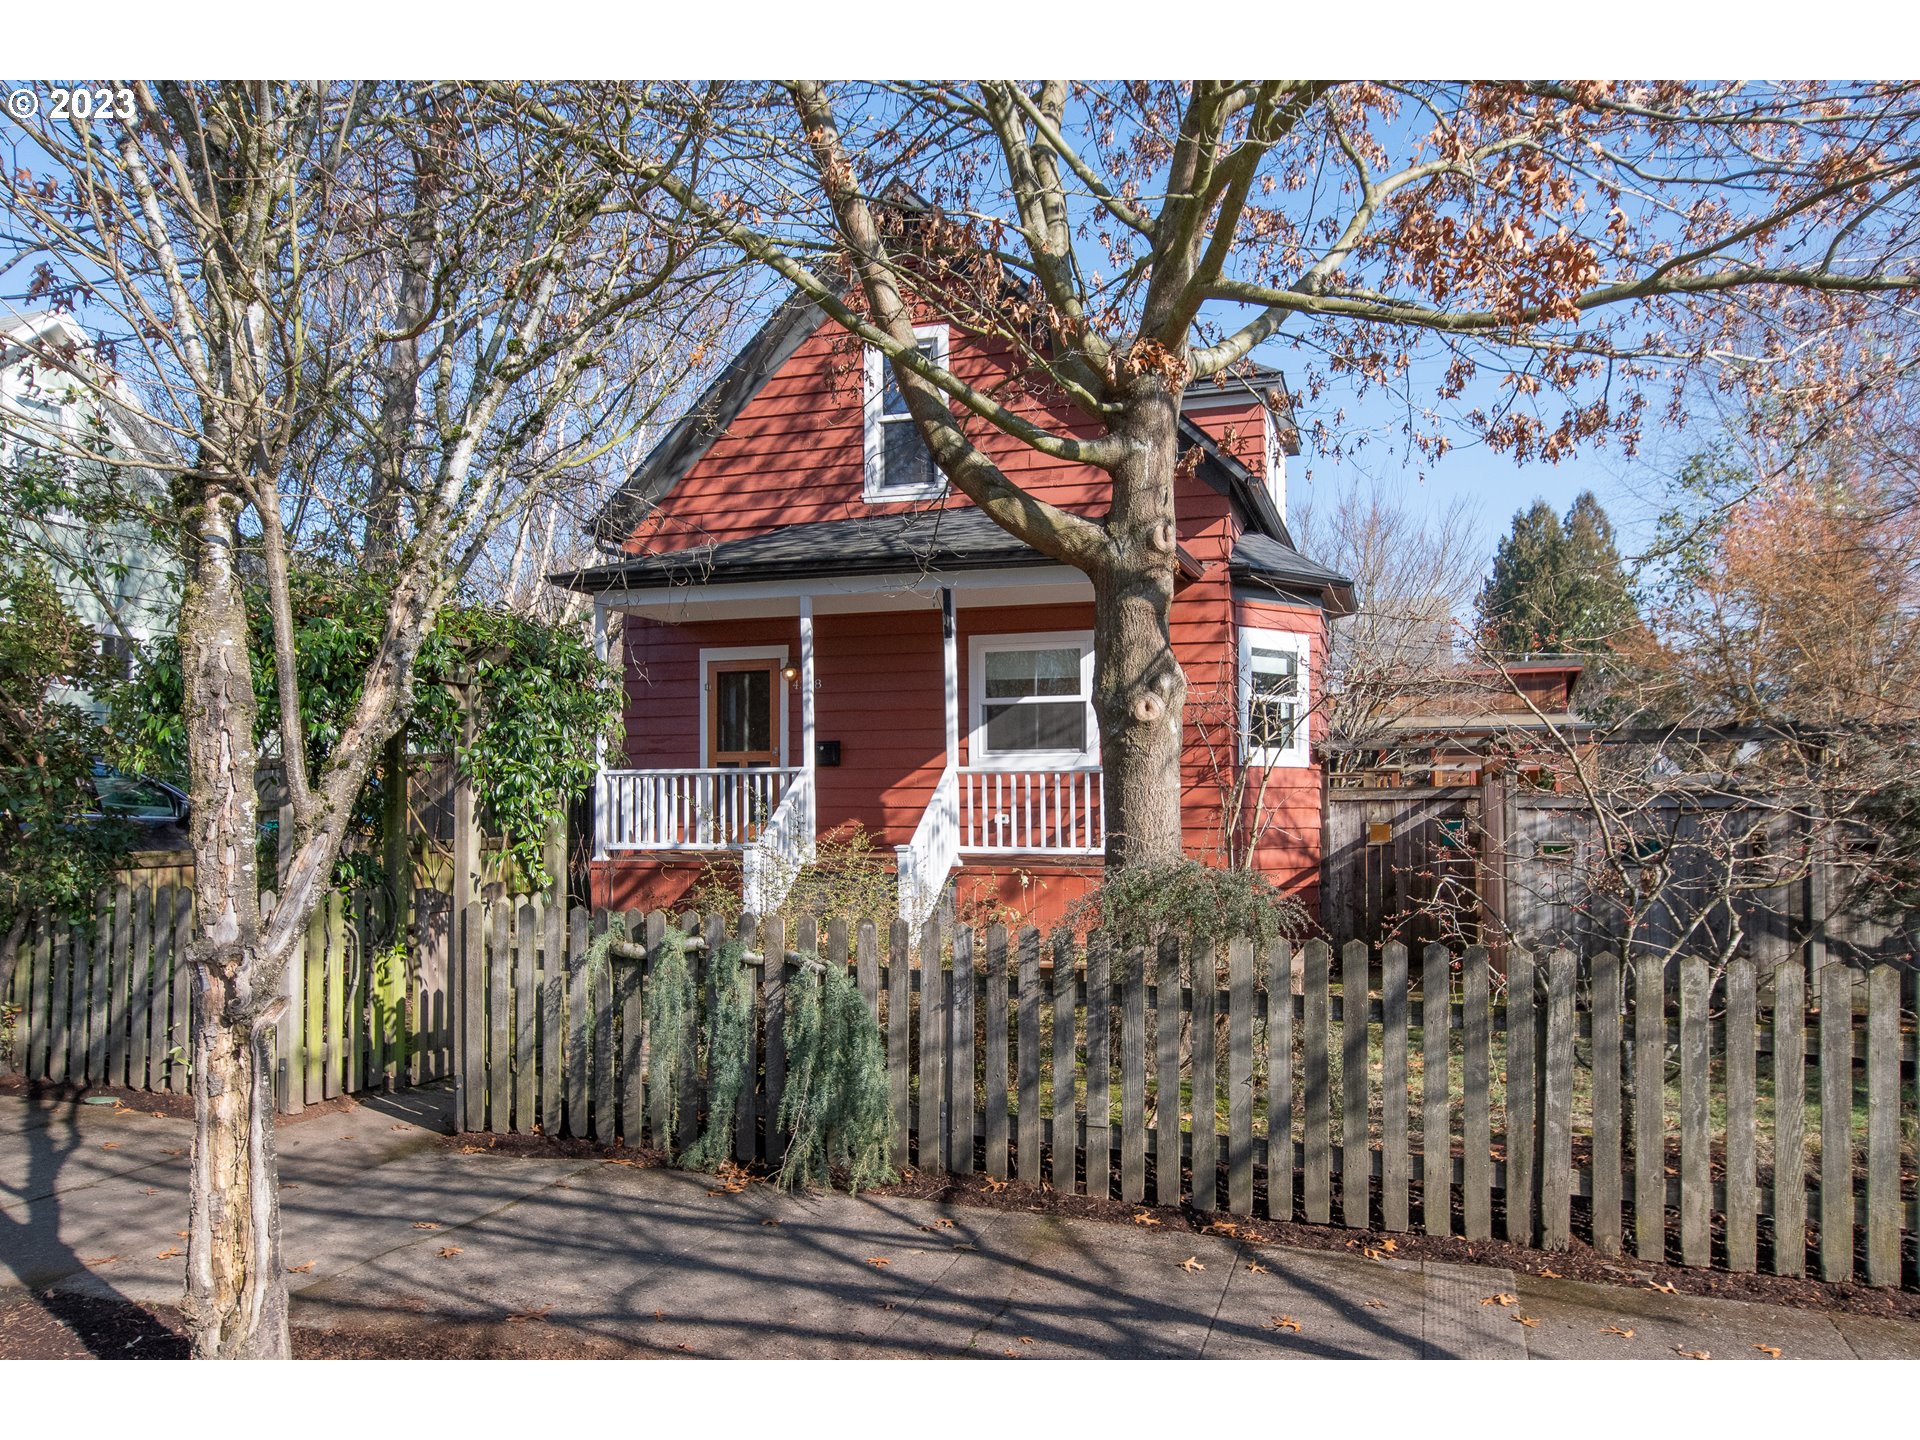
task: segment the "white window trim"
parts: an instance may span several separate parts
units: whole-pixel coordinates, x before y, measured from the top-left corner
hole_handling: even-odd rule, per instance
[[[1298,632],[1242,627],[1239,633],[1237,684],[1241,760],[1244,764],[1276,768],[1303,768],[1311,764],[1310,729],[1311,705],[1311,638]],[[1267,649],[1294,651],[1302,684],[1301,719],[1287,745],[1281,747],[1253,746],[1251,715],[1253,688],[1252,650],[1256,646]]]
[[[699,737],[698,768],[706,767],[709,754],[710,707],[709,663],[714,662],[773,659],[780,661],[783,669],[789,660],[789,649],[784,644],[739,647],[703,648],[698,651]],[[790,686],[779,679],[780,708],[779,737],[780,768],[790,768]]]
[[[1093,703],[1094,634],[1091,630],[974,635],[968,641],[969,734],[968,769],[1015,771],[1094,765],[1099,764],[1099,733]],[[1081,650],[1081,679],[1085,695],[1087,747],[1082,750],[1035,750],[993,755],[988,753],[985,717],[985,658],[988,652],[1060,648],[1071,645]]]
[[[892,503],[942,497],[947,491],[946,476],[935,467],[935,479],[932,483],[910,487],[887,487],[883,486],[884,454],[882,411],[885,389],[885,367],[890,363],[884,353],[875,346],[865,349],[863,404],[863,498],[870,503]],[[915,326],[915,341],[934,340],[933,363],[943,369],[948,365],[949,327],[943,324]]]

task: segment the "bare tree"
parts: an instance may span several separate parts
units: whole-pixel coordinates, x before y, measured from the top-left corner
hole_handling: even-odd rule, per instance
[[[1901,86],[1318,82],[825,84],[796,81],[687,91],[677,111],[713,139],[697,174],[625,132],[633,108],[621,94],[560,110],[525,101],[522,108],[620,173],[652,180],[889,361],[920,432],[950,482],[1018,538],[1089,575],[1095,592],[1096,676],[1110,867],[1173,861],[1180,853],[1179,768],[1187,687],[1168,630],[1176,567],[1173,497],[1185,387],[1232,368],[1286,328],[1326,357],[1329,372],[1359,385],[1393,385],[1422,354],[1446,359],[1442,417],[1516,457],[1556,458],[1609,433],[1630,444],[1670,370],[1712,362],[1734,312],[1764,307],[1770,333],[1812,335],[1841,307],[1875,315],[1920,282],[1901,249],[1919,167],[1917,91]],[[992,458],[991,431],[1049,457],[1107,472],[1106,514],[1072,514],[1029,492]],[[1008,388],[985,392],[921,353],[913,324],[931,312],[1010,346],[1023,369]],[[1790,343],[1749,356],[1758,385],[1796,354]],[[1011,399],[1024,386],[1047,397],[1048,424]],[[1446,448],[1448,423],[1415,436],[1431,455]]]
[[[150,519],[181,546],[186,575],[177,631],[184,677],[196,921],[191,1054],[195,1115],[185,1313],[200,1357],[285,1356],[289,1342],[272,1127],[271,1045],[287,967],[327,889],[355,801],[383,744],[407,716],[414,663],[427,630],[503,525],[630,434],[661,385],[632,373],[651,326],[679,318],[704,277],[676,204],[647,182],[591,165],[549,133],[528,131],[480,92],[450,85],[130,84],[130,116],[40,122],[6,192],[5,271],[30,275],[27,300],[73,309],[173,451]],[[347,559],[387,592],[386,624],[356,705],[324,762],[310,775],[296,682],[289,576],[298,554]],[[258,748],[245,590],[256,576],[269,595],[281,720],[277,743],[294,818],[273,911],[262,914],[255,870]]]
[[[1358,750],[1390,740],[1396,724],[1453,698],[1470,682],[1454,653],[1461,620],[1476,590],[1484,560],[1473,501],[1460,496],[1434,511],[1414,507],[1401,489],[1375,480],[1323,502],[1317,496],[1296,507],[1289,523],[1301,550],[1353,579],[1362,604],[1355,614],[1330,620],[1323,705],[1333,749],[1327,763],[1334,769],[1346,768]]]

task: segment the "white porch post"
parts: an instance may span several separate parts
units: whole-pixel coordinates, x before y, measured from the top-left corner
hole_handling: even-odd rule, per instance
[[[605,736],[603,732],[596,742],[596,777],[594,799],[594,859],[606,859],[608,854],[609,828],[608,806],[609,798],[606,774],[607,749]],[[594,604],[594,647],[596,658],[605,663],[609,657],[609,610],[604,598],[596,596]]]
[[[802,732],[803,764],[806,782],[806,852],[811,858],[817,818],[816,766],[815,672],[812,599],[810,595],[802,595],[799,600],[799,623],[802,701]]]

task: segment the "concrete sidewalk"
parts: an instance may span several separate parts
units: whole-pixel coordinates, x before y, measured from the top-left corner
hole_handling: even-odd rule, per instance
[[[430,1091],[372,1098],[348,1111],[308,1116],[280,1128],[286,1261],[294,1273],[294,1325],[358,1332],[531,1322],[581,1352],[742,1357],[1677,1358],[1680,1350],[1757,1360],[1764,1344],[1794,1358],[1920,1358],[1920,1325],[1539,1279],[1502,1270],[1246,1246],[1224,1238],[884,1197],[786,1196],[763,1184],[721,1194],[707,1177],[578,1158],[527,1158],[452,1150],[439,1135],[448,1096]],[[0,1097],[0,1288],[63,1289],[173,1305],[182,1291],[179,1229],[184,1225],[188,1123],[149,1114]],[[1503,1292],[1518,1297],[1511,1307],[1481,1302]]]

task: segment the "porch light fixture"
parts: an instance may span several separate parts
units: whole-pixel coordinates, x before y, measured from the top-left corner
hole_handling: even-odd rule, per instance
[[[783,679],[790,684],[797,684],[800,677],[800,668],[794,664],[786,664],[781,671]]]

